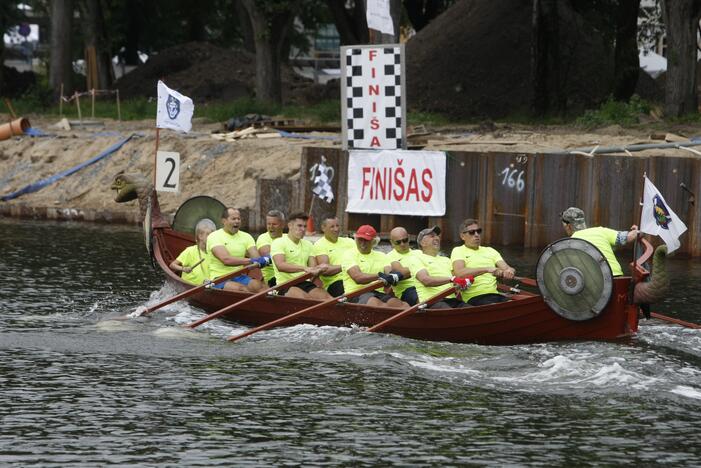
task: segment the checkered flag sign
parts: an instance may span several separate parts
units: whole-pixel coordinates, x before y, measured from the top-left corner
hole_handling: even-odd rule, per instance
[[[334,170],[332,167],[325,165],[326,159],[322,156],[321,162],[315,165],[310,169],[311,177],[310,179],[313,185],[312,192],[315,195],[328,203],[332,202],[334,198],[333,191],[331,184],[334,174]]]

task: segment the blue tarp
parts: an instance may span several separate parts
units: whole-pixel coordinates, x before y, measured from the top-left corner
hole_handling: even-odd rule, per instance
[[[39,137],[50,136],[41,130],[36,128],[30,127],[24,132],[27,135],[35,137]]]
[[[282,130],[278,130],[278,132],[282,137],[289,138],[309,139],[314,140],[340,140],[340,137],[336,136],[315,136],[299,134],[300,133],[289,132]]]
[[[35,192],[39,190],[92,164],[110,155],[118,150],[135,135],[132,134],[111,146],[98,155],[74,167],[45,179],[39,181],[28,185],[10,194],[0,197],[0,200],[5,201],[11,200],[25,194]]]

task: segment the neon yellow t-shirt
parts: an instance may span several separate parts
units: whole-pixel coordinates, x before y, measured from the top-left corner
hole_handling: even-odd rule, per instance
[[[398,261],[402,266],[410,270],[411,276],[412,277],[404,279],[394,286],[392,288],[396,296],[400,297],[406,289],[418,285],[418,281],[415,280],[415,275],[422,267],[421,263],[418,259],[417,255],[423,253],[418,250],[410,250],[406,253],[403,254],[394,249],[387,254],[388,262],[390,264],[394,261]]]
[[[271,246],[271,252],[270,254],[273,259],[273,263],[277,285],[281,284],[304,274],[304,272],[289,273],[279,271],[273,257],[281,254],[285,256],[285,262],[290,263],[304,267],[308,266],[308,261],[311,254],[313,246],[308,240],[302,239],[298,243],[294,243],[287,235],[274,240]]]
[[[275,239],[272,239],[269,232],[266,232],[259,235],[256,241],[256,246],[260,253],[260,249],[265,246],[272,246],[272,244]],[[275,276],[275,272],[272,264],[261,269],[261,272],[266,283]],[[283,233],[282,237],[286,237],[288,235]]]
[[[209,267],[210,279],[214,279],[232,272],[242,269],[245,265],[232,266],[228,266],[222,263],[212,252],[213,247],[220,246],[224,246],[230,256],[237,257],[246,257],[248,249],[255,246],[255,241],[251,235],[243,231],[238,231],[233,235],[228,233],[222,228],[211,233],[207,239],[207,248]]]
[[[387,259],[387,255],[382,252],[373,250],[367,254],[362,254],[357,248],[352,251],[347,252],[341,261],[343,276],[344,291],[346,294],[355,291],[367,285],[363,284],[358,284],[351,278],[347,271],[354,266],[358,266],[361,272],[368,274],[375,274],[384,271],[384,267],[390,263]],[[379,287],[377,291],[383,291],[384,287]]]
[[[474,268],[495,267],[496,263],[503,260],[500,254],[494,249],[490,247],[479,246],[477,249],[472,249],[464,245],[454,248],[451,254],[450,261],[454,262],[458,260],[464,260],[465,264],[468,268]],[[475,276],[475,280],[471,287],[461,293],[462,300],[466,302],[473,297],[485,294],[494,293],[498,293],[496,277],[488,273]]]
[[[207,256],[206,252],[200,251],[197,245],[193,245],[183,250],[177,258],[178,261],[185,267],[190,267],[204,258],[205,260],[193,269],[190,273],[182,272],[180,277],[184,280],[192,284],[201,285],[209,276]]]
[[[417,257],[421,265],[416,272],[423,270],[430,276],[435,277],[452,277],[452,263],[450,258],[438,255],[434,256],[428,255],[422,252],[418,252]],[[451,284],[447,284],[438,286],[426,286],[416,278],[415,283],[418,296],[419,302],[423,302],[451,286]],[[449,298],[455,298],[454,293],[446,297]]]
[[[341,265],[342,258],[350,251],[356,250],[355,240],[345,237],[339,237],[335,243],[329,241],[326,237],[322,237],[314,243],[312,255],[316,256],[323,255],[327,255],[329,259],[329,264],[336,266]],[[328,276],[320,275],[324,288],[328,288],[332,284],[337,281],[343,279],[343,270],[334,275]]]
[[[574,232],[571,237],[585,240],[591,243],[598,248],[606,259],[611,268],[613,276],[622,276],[623,272],[621,266],[618,261],[612,248],[616,243],[618,231],[609,228],[601,227],[593,227]]]

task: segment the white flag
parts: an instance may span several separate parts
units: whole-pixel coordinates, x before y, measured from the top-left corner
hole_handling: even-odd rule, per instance
[[[188,133],[192,126],[191,121],[194,110],[193,100],[167,87],[162,81],[158,81],[157,89],[158,93],[157,118],[157,128],[167,128]]]
[[[649,179],[645,177],[644,195],[643,206],[641,216],[640,231],[649,234],[660,236],[668,247],[668,254],[679,248],[680,244],[678,238],[687,230],[686,226],[667,204],[664,198],[658,190]]]
[[[368,28],[376,30],[389,35],[394,35],[394,26],[390,11],[390,0],[367,0],[366,7],[366,17]]]

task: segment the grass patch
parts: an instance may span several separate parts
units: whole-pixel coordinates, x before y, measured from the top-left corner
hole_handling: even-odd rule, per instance
[[[640,116],[650,113],[651,105],[636,95],[633,95],[628,102],[615,101],[612,97],[606,101],[596,110],[588,110],[580,117],[576,119],[575,123],[580,126],[587,128],[592,128],[617,124],[623,126],[636,124],[640,122]]]

